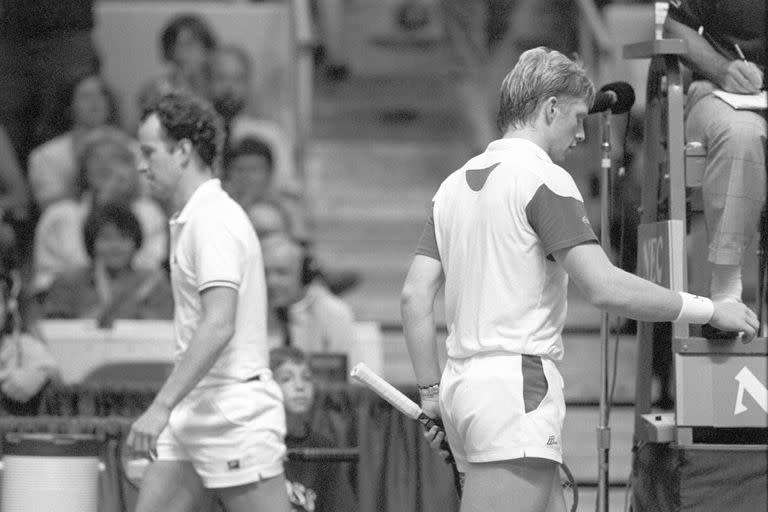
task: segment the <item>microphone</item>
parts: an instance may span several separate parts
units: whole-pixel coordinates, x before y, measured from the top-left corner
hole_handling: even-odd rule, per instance
[[[599,113],[610,109],[612,114],[622,114],[628,112],[635,102],[635,94],[633,89],[627,82],[615,82],[604,85],[597,93],[592,107],[589,111],[589,114]]]

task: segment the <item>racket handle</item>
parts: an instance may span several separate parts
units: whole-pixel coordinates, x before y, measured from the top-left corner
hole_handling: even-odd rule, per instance
[[[433,427],[437,427],[440,431],[444,433],[444,427],[441,420],[436,418],[432,418],[428,416],[422,412],[417,419],[424,426],[425,430],[429,431]],[[440,449],[447,451],[449,455],[445,462],[450,463],[455,462],[452,452],[448,443],[445,437],[441,442]]]

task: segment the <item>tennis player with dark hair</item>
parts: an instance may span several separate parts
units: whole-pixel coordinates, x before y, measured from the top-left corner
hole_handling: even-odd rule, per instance
[[[461,511],[508,511],[513,502],[515,511],[563,511],[565,507],[556,465],[562,461],[561,434],[565,411],[562,379],[555,362],[563,357],[562,329],[565,321],[567,283],[570,276],[591,303],[621,316],[648,321],[708,323],[753,337],[758,324],[756,315],[741,303],[715,303],[705,298],[668,290],[616,268],[603,252],[586,217],[583,201],[571,175],[553,162],[562,162],[569,148],[584,140],[583,122],[594,97],[594,88],[582,67],[556,51],[540,48],[526,51],[502,83],[499,122],[504,136],[445,179],[434,196],[432,210],[402,291],[402,312],[406,339],[420,391],[424,413],[441,418],[459,470],[465,474]],[[434,302],[441,285],[445,284],[448,360],[441,376],[435,343]],[[428,439],[442,438],[433,428]]]
[[[155,193],[168,201],[174,213],[170,221],[171,242],[170,255],[171,278],[175,301],[176,361],[173,371],[146,412],[133,424],[126,443],[135,451],[152,453],[156,458],[144,475],[136,511],[191,511],[205,494],[214,493],[229,512],[290,511],[283,472],[285,417],[281,392],[270,371],[266,329],[266,290],[260,245],[245,213],[223,190],[214,175],[223,137],[221,121],[210,105],[185,93],[174,93],[161,98],[144,111],[138,133],[143,159],[141,172],[145,173]]]

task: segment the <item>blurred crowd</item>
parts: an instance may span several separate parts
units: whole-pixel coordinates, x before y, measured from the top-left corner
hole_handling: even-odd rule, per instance
[[[275,176],[284,169],[295,172],[294,150],[280,125],[262,115],[254,101],[252,79],[260,66],[244,48],[222,43],[211,24],[200,14],[180,13],[168,19],[156,39],[164,67],[146,78],[138,96],[121,104],[102,72],[101,53],[90,36],[94,25],[93,0],[64,0],[33,7],[23,2],[9,2],[0,16],[0,242],[3,258],[2,276],[16,275],[24,312],[24,331],[42,337],[34,322],[43,318],[92,319],[107,329],[117,319],[171,319],[174,310],[169,280],[168,235],[169,206],[154,196],[140,171],[141,156],[134,133],[127,131],[117,105],[134,105],[136,115],[157,96],[176,90],[190,91],[210,101],[225,123],[226,136],[218,172],[223,187],[248,214],[263,244],[271,310],[269,335],[274,347],[292,344],[307,351],[348,351],[355,335],[352,309],[338,296],[357,283],[356,274],[331,272],[316,265],[309,236],[309,221],[300,186],[276,182]],[[33,350],[46,351],[44,342]]]

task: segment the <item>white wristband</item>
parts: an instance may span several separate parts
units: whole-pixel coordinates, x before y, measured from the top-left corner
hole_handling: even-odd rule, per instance
[[[714,313],[714,303],[708,298],[690,294],[685,292],[678,292],[682,299],[682,307],[677,317],[674,322],[682,321],[691,324],[705,324],[710,321]]]

